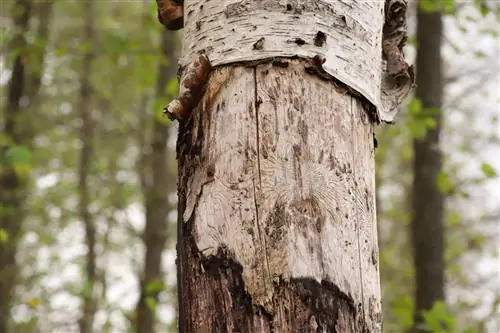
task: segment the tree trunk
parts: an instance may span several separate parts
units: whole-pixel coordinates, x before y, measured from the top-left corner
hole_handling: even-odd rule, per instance
[[[81,146],[78,170],[79,214],[85,229],[85,240],[87,248],[83,294],[82,315],[80,319],[80,333],[92,333],[96,306],[94,294],[94,286],[98,279],[96,263],[96,232],[94,222],[89,209],[91,198],[89,179],[91,174],[93,145],[93,130],[94,126],[92,116],[92,105],[91,101],[92,87],[90,80],[91,68],[94,57],[93,43],[94,33],[94,4],[92,0],[89,0],[84,3],[84,29],[82,42],[85,46],[83,55],[82,72],[80,82],[80,99],[78,108],[81,116],[80,138]]]
[[[444,299],[444,237],[443,233],[444,197],[437,187],[438,175],[442,167],[442,155],[440,145],[442,93],[443,87],[441,57],[441,45],[443,30],[441,12],[425,12],[419,9],[417,20],[417,36],[418,46],[416,63],[418,72],[416,96],[422,103],[423,112],[434,119],[437,127],[428,130],[424,139],[414,141],[414,173],[412,198],[413,202],[413,217],[411,222],[414,253],[414,262],[416,273],[415,306],[416,313],[415,320],[416,327],[421,323],[420,311],[431,309],[435,301]],[[415,332],[426,332],[416,328]]]
[[[383,49],[386,71],[382,72],[382,30],[384,22],[384,3],[363,1],[280,1],[274,0],[216,1],[204,2],[191,0],[184,7],[185,34],[180,95],[165,109],[169,116],[180,119],[177,149],[179,164],[178,250],[179,330],[185,332],[381,332],[381,322],[377,238],[375,218],[374,129],[377,120],[391,121],[394,115],[393,108],[412,84],[412,75],[401,54],[406,7],[406,1],[387,1]],[[159,0],[161,22],[167,26],[174,11]],[[214,68],[205,87],[204,82],[207,58]]]
[[[146,219],[143,237],[145,248],[145,263],[141,285],[141,294],[136,308],[137,318],[137,333],[154,333],[154,319],[155,311],[151,304],[156,304],[158,297],[158,293],[162,291],[163,277],[161,270],[162,255],[164,250],[168,234],[168,214],[173,207],[168,201],[168,197],[175,188],[175,177],[169,170],[169,160],[170,152],[167,147],[169,128],[164,122],[160,122],[155,115],[153,124],[152,135],[149,150],[146,167],[144,173]],[[156,92],[158,98],[165,97],[166,87],[170,79],[175,78],[177,69],[175,65],[175,35],[171,32],[164,32],[162,43],[162,57],[159,67]]]
[[[29,111],[39,102],[39,95],[45,55],[45,49],[49,28],[49,22],[52,6],[52,1],[35,4],[26,0],[18,0],[13,7],[13,14],[16,32],[9,46],[9,51],[16,52],[12,68],[12,74],[8,86],[8,94],[4,117],[2,132],[11,143],[6,146],[0,146],[0,231],[5,232],[7,239],[0,240],[0,332],[7,332],[9,322],[12,299],[17,282],[18,268],[15,258],[19,241],[22,236],[22,223],[26,215],[24,204],[27,195],[28,177],[16,171],[16,165],[8,164],[4,159],[7,155],[9,148],[24,147],[31,148],[33,137],[36,131],[33,127],[32,115]],[[30,18],[35,15],[39,21],[34,43],[28,44],[26,40]],[[26,104],[21,105],[23,98]]]

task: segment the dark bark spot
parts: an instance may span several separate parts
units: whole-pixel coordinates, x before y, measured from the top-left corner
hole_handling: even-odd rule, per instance
[[[314,45],[318,47],[322,47],[326,41],[326,35],[322,31],[318,31],[314,39]]]
[[[260,39],[256,41],[253,45],[253,49],[256,50],[262,50],[264,45],[265,38],[263,37],[260,38]]]
[[[302,119],[299,119],[297,126],[298,126],[297,130],[302,139],[304,144],[307,145],[308,140],[308,127],[306,121]]]
[[[321,164],[323,161],[324,155],[324,151],[322,150],[320,150],[320,153],[318,159],[318,164]]]
[[[297,45],[301,46],[307,43],[306,42],[304,39],[300,38],[295,38],[294,41]]]
[[[283,68],[287,68],[289,65],[290,64],[286,61],[280,59],[276,59],[272,61],[272,65],[275,67]]]
[[[215,175],[215,166],[214,164],[210,164],[207,168],[207,175],[210,179],[211,178]]]
[[[263,102],[261,97],[259,96],[258,95],[255,102],[255,106],[257,110],[258,109],[262,103]]]
[[[378,262],[377,255],[374,249],[372,249],[371,256],[372,263],[373,265],[377,265]]]
[[[293,8],[294,7],[290,4],[287,4],[286,7],[287,11],[291,11]]]

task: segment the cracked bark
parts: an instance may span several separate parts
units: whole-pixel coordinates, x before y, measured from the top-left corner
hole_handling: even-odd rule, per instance
[[[181,61],[182,68],[194,68],[202,51],[213,66],[201,100],[191,111],[193,99],[181,104],[184,108],[180,118],[177,151],[179,166],[178,195],[178,239],[179,331],[187,332],[381,332],[381,325],[377,238],[375,216],[374,148],[374,126],[386,112],[373,113],[374,107],[380,102],[382,77],[393,80],[391,87],[401,92],[411,87],[413,77],[400,52],[404,39],[406,1],[386,1],[390,10],[394,9],[396,21],[384,16],[384,3],[360,1],[255,1],[203,2],[194,0],[186,3],[184,22],[186,30]],[[384,21],[394,25],[388,27],[392,35],[384,34],[386,68],[382,68],[382,28]],[[165,10],[163,23],[170,17]],[[195,82],[203,82],[203,75]]]

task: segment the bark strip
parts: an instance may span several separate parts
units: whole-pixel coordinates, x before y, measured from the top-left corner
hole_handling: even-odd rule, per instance
[[[382,89],[381,100],[382,106],[379,111],[381,120],[385,122],[392,122],[396,115],[399,106],[414,87],[415,77],[413,66],[409,66],[404,59],[403,49],[407,40],[407,24],[406,20],[407,4],[407,0],[385,0],[385,21],[383,31],[383,36],[382,49],[385,68],[382,80]]]

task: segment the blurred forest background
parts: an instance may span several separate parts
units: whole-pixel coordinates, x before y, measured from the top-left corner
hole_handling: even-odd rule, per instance
[[[176,125],[162,115],[162,109],[177,91],[177,57],[182,33],[166,33],[156,18],[156,2],[145,0],[101,1],[2,0],[1,4],[0,93],[0,332],[84,333],[175,332],[176,304],[175,244],[176,240],[176,164],[175,153]],[[408,57],[412,63],[422,45],[419,88],[402,108],[396,124],[378,128],[377,171],[377,195],[381,277],[385,333],[402,333],[413,325],[415,308],[421,308],[416,299],[438,300],[423,316],[429,332],[452,333],[500,333],[499,259],[500,187],[500,147],[499,122],[500,69],[499,2],[437,0],[411,6]],[[431,270],[437,279],[422,279]]]

